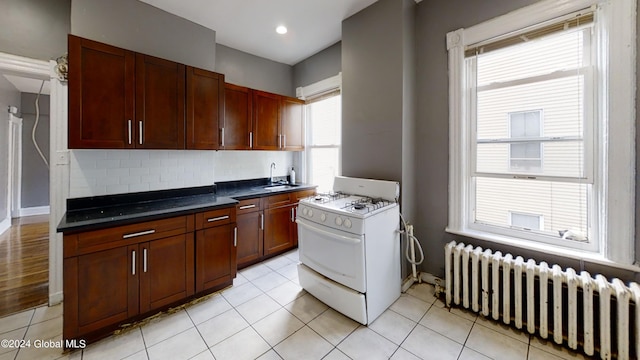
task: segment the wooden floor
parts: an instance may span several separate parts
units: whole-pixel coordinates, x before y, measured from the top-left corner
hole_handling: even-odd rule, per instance
[[[35,216],[13,219],[11,228],[0,235],[0,317],[23,310],[46,304],[48,300],[48,263],[49,231],[48,216]]]

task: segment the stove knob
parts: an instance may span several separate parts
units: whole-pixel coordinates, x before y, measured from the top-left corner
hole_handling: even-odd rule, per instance
[[[338,217],[336,217],[335,220],[335,224],[339,226],[342,225],[343,221],[342,218]]]
[[[325,213],[322,213],[320,217],[320,218],[322,222],[326,221],[326,217],[327,217]]]
[[[349,219],[345,219],[343,223],[343,224],[346,228],[350,228],[352,227],[352,223]]]
[[[307,208],[303,208],[302,211],[303,215],[307,215],[309,211]]]
[[[309,217],[313,217],[313,210],[311,209],[308,210],[308,215]]]

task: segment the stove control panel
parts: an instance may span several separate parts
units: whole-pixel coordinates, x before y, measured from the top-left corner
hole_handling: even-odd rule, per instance
[[[364,220],[357,217],[347,216],[330,211],[326,211],[323,209],[316,209],[301,203],[298,207],[298,216],[307,220],[338,230],[340,230],[355,234],[362,234],[364,230]]]

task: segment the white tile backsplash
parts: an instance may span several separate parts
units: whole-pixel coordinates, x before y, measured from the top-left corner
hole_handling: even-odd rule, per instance
[[[70,168],[70,197],[73,198],[134,192],[160,190],[211,185],[218,181],[229,181],[268,177],[270,164],[276,162],[275,176],[286,176],[300,153],[275,151],[221,151],[167,150],[72,150]]]

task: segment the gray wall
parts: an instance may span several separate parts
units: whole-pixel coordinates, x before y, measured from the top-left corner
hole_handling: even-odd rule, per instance
[[[0,51],[32,58],[45,60],[54,59],[64,54],[67,48],[67,35],[70,30],[70,12],[71,0],[2,0],[0,15]]]
[[[415,127],[416,121],[415,100],[415,17],[416,5],[413,0],[380,0],[374,4],[344,21],[342,27],[342,173],[346,176],[383,179],[399,181],[401,186],[401,211],[409,223],[415,223],[416,218],[415,155]],[[403,276],[407,275],[408,267],[406,263],[403,267]]]
[[[21,113],[23,121],[22,134],[22,171],[21,194],[21,207],[25,208],[45,206],[49,206],[49,170],[38,153],[32,140],[32,130],[35,124],[36,116],[35,100],[37,94],[25,93],[21,93]],[[49,135],[50,131],[49,120],[50,108],[49,104],[50,100],[48,95],[41,95],[38,101],[39,105],[40,114],[36,131],[36,141],[48,162],[50,158],[49,153],[49,146],[50,142]]]
[[[20,92],[0,74],[0,145],[0,172],[0,222],[10,216],[10,209],[7,208],[8,194],[8,143],[9,139],[8,112],[8,106],[13,106],[20,107]]]
[[[542,254],[448,234],[444,230],[447,224],[448,207],[448,95],[447,54],[445,36],[447,32],[470,26],[536,2],[532,0],[489,0],[478,2],[463,0],[424,0],[418,5],[417,18],[417,61],[419,65],[416,73],[418,113],[417,136],[419,140],[416,149],[418,160],[416,176],[419,182],[418,199],[419,203],[416,235],[420,238],[426,257],[422,270],[440,276],[444,275],[444,245],[451,240],[455,240],[497,250],[516,253],[526,258],[532,258],[565,267],[571,266],[578,270],[583,268],[593,274],[602,273],[608,276],[631,280],[636,276],[632,273],[564,258]]]
[[[331,46],[294,65],[293,70],[294,88],[303,87],[336,75],[341,72],[342,67],[341,60],[341,41]]]
[[[225,75],[225,81],[234,84],[251,88],[289,96],[295,96],[295,89],[293,85],[293,68],[288,65],[276,62],[244,52],[219,44],[218,43],[216,55],[216,66],[215,71]]]
[[[343,175],[347,176],[375,178],[400,181],[402,177],[402,99],[403,80],[402,3],[395,0],[380,0],[364,10],[345,20],[342,25],[342,76],[343,140],[342,161]]]
[[[73,0],[71,7],[71,33],[75,35],[146,54],[213,71],[215,67],[216,52],[215,35],[214,31],[141,2],[132,0]]]

